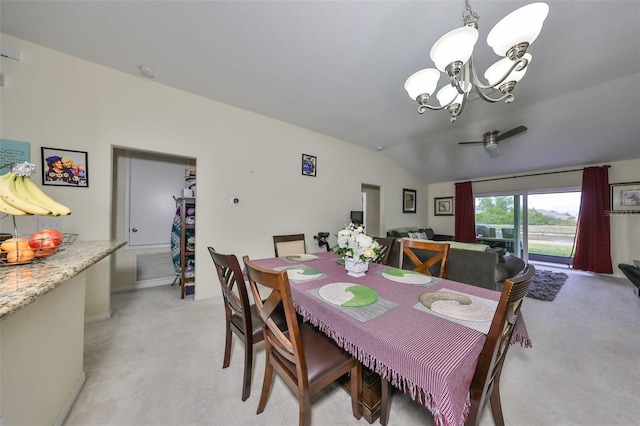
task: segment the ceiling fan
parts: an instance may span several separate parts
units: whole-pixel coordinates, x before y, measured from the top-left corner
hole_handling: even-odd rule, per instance
[[[526,131],[527,131],[527,127],[523,126],[519,126],[504,133],[497,130],[489,131],[483,134],[483,141],[460,142],[458,143],[462,145],[469,144],[483,144],[485,151],[489,152],[490,157],[496,157],[499,153],[499,147],[498,142],[510,138]]]

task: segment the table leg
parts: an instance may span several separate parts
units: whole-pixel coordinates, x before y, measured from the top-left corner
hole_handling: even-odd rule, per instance
[[[375,422],[380,417],[381,411],[381,394],[382,390],[381,385],[381,377],[368,368],[362,366],[362,416],[371,424]],[[350,382],[348,376],[341,379],[341,385],[346,392],[350,393]]]

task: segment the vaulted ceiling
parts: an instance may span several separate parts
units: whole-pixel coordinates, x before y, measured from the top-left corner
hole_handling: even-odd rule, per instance
[[[635,158],[640,158],[640,3],[636,1],[588,1],[546,0],[551,9],[540,36],[530,48],[533,58],[526,77],[517,85],[513,104],[489,104],[481,100],[472,100],[454,124],[446,111],[428,111],[422,115],[402,87],[406,78],[417,70],[433,66],[428,53],[437,38],[462,24],[463,1],[32,1],[0,1],[0,32],[138,76],[140,64],[154,68],[156,82],[194,93],[382,152],[428,182],[441,182]],[[499,58],[486,44],[487,33],[504,15],[529,2],[477,0],[469,2],[478,15],[480,36],[473,56],[480,73]],[[487,130],[507,131],[523,124],[529,131],[500,143],[500,155],[492,159],[480,145],[458,146],[459,141],[480,141]]]

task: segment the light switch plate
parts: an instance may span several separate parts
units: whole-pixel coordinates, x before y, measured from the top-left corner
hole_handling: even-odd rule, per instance
[[[43,217],[37,219],[37,230],[39,231],[43,229],[54,229],[63,232],[63,219],[56,217]]]

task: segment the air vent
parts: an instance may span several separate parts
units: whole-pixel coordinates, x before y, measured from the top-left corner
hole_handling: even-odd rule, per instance
[[[20,61],[20,53],[19,49],[16,48],[11,46],[4,45],[0,45],[0,56],[18,61]]]

